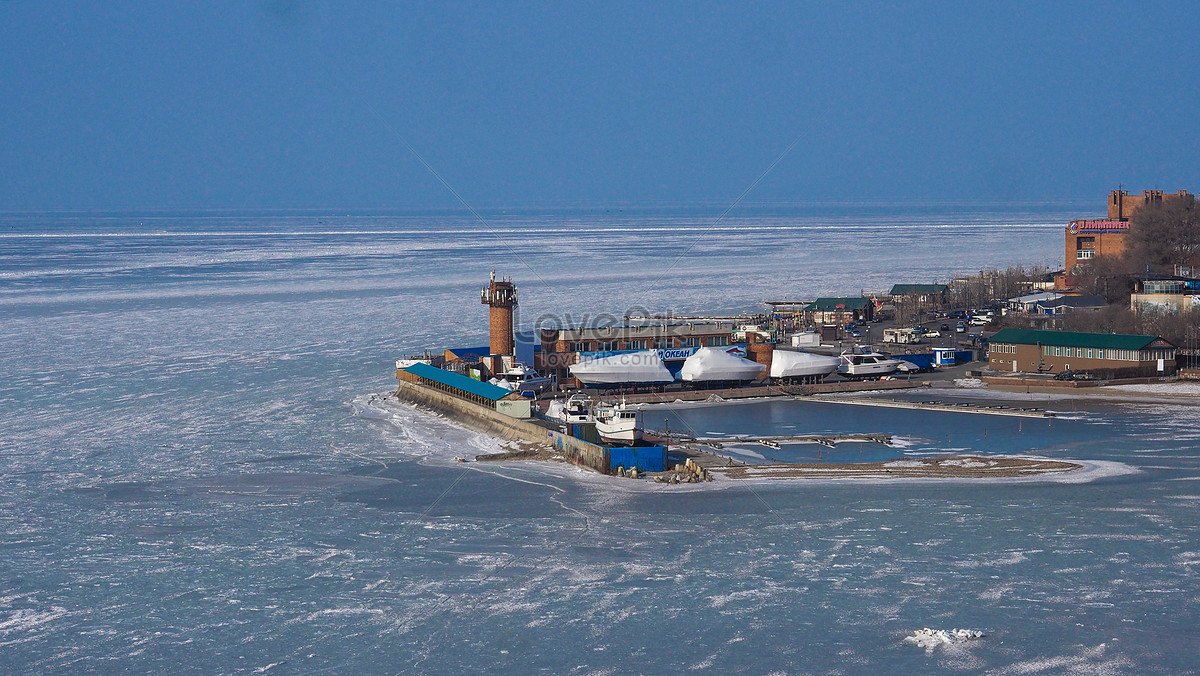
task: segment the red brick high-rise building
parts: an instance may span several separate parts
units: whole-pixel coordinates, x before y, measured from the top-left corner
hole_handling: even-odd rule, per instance
[[[1139,195],[1131,195],[1123,190],[1113,190],[1110,194],[1107,207],[1108,218],[1072,221],[1066,229],[1065,238],[1065,273],[1069,276],[1076,265],[1099,256],[1119,256],[1125,251],[1125,238],[1129,228],[1129,219],[1140,207],[1180,199],[1195,200],[1195,195],[1182,190],[1175,193],[1166,193],[1160,190],[1145,190]]]

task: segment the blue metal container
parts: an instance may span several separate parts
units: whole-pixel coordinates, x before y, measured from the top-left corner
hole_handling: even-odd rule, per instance
[[[608,448],[610,460],[610,471],[615,471],[619,467],[623,467],[627,470],[635,467],[641,472],[660,472],[666,470],[666,448],[662,446],[636,446],[634,447],[612,447]]]
[[[579,423],[569,425],[568,435],[598,445],[603,445],[603,441],[597,432],[594,423]]]
[[[894,355],[894,358],[912,363],[920,369],[925,371],[932,370],[934,366],[933,359],[933,354],[929,353],[915,353],[911,354]]]

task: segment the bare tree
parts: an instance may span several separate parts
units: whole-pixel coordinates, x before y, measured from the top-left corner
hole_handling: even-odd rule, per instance
[[[1103,296],[1109,304],[1115,303],[1128,306],[1132,287],[1130,257],[1098,256],[1087,261],[1077,264],[1072,271],[1072,286],[1094,295]]]
[[[1115,333],[1159,336],[1178,346],[1183,346],[1186,341],[1195,339],[1200,318],[1200,313],[1184,311],[1144,311],[1136,312],[1130,309],[1128,305],[1111,305],[1096,311],[1076,311],[1065,316],[1063,323],[1064,330],[1104,333]]]
[[[1177,346],[1184,346],[1189,339],[1194,340],[1197,330],[1197,324],[1200,320],[1200,315],[1195,312],[1181,311],[1146,311],[1138,313],[1140,333],[1162,337]]]
[[[1064,317],[1063,326],[1064,330],[1099,333],[1109,333],[1140,334],[1140,324],[1138,315],[1130,310],[1129,305],[1110,305],[1095,311],[1078,311],[1069,313]]]
[[[1004,269],[995,268],[981,271],[976,275],[954,279],[951,283],[951,292],[956,304],[978,307],[994,302],[1029,293],[1037,283],[1043,281],[1050,272],[1043,266],[1012,266]]]
[[[1200,256],[1200,206],[1192,199],[1172,199],[1145,205],[1132,214],[1126,242],[1126,259],[1138,269],[1159,273],[1170,273],[1177,264],[1193,264]]]

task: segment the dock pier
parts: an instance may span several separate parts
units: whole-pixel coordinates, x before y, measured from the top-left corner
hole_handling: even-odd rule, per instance
[[[718,437],[688,438],[677,436],[677,440],[683,443],[701,445],[711,448],[721,449],[723,444],[736,443],[755,443],[772,448],[777,448],[784,443],[813,443],[831,447],[840,442],[872,442],[890,446],[893,436],[884,434],[845,434],[843,435],[806,435],[772,436]]]
[[[911,401],[866,398],[846,399],[831,397],[823,397],[812,401],[852,405],[963,413],[1000,416],[1043,418],[1053,418],[1057,416],[1054,412],[1034,407],[1012,407],[998,404],[984,405],[969,402]]]

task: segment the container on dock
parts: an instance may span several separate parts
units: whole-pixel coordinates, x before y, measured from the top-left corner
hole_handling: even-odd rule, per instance
[[[567,435],[590,443],[602,445],[603,443],[597,431],[594,423],[574,423],[568,425]]]
[[[908,362],[912,364],[922,371],[931,371],[934,367],[934,355],[931,353],[913,353],[911,354],[902,354],[892,355],[896,358]]]
[[[623,467],[627,470],[635,467],[641,472],[661,472],[666,470],[666,448],[662,446],[630,446],[628,447],[611,447],[607,449],[610,461],[610,471],[615,472],[618,467]]]
[[[821,344],[821,335],[815,332],[799,332],[791,336],[791,345],[794,347],[819,347]]]

